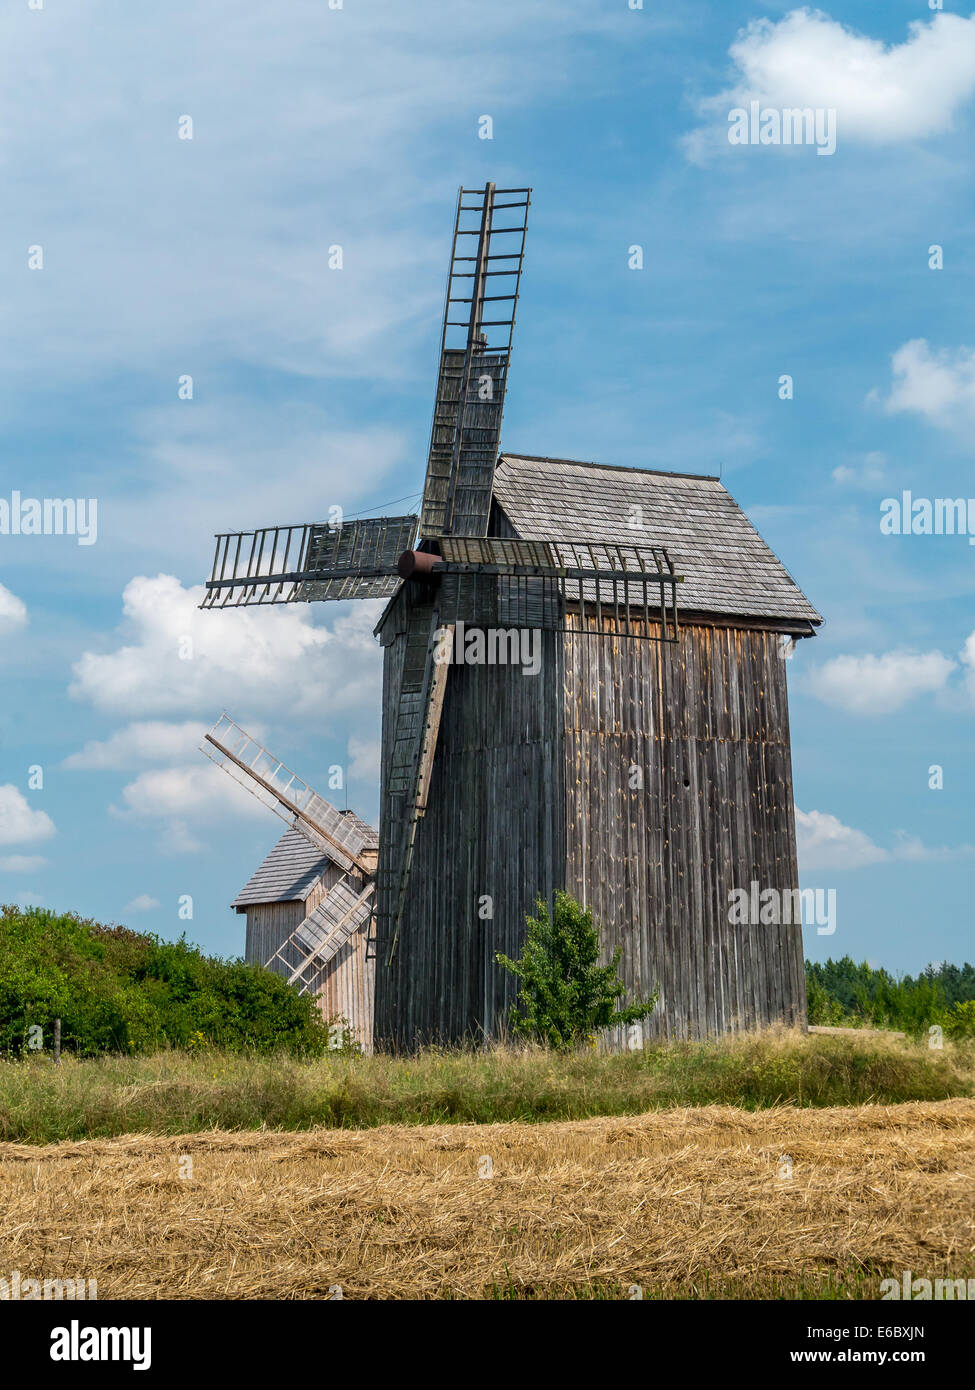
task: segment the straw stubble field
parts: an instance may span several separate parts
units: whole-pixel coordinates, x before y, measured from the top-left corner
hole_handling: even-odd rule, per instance
[[[44,1146],[0,1144],[0,1260],[25,1276],[96,1277],[99,1298],[325,1298],[340,1285],[344,1299],[630,1297],[638,1285],[644,1297],[878,1297],[880,1279],[910,1269],[917,1275],[975,1275],[975,1100],[955,1100],[814,1110],[782,1106],[751,1113],[724,1105],[544,1124],[388,1126],[366,1130],[211,1132],[171,1137],[133,1136]]]

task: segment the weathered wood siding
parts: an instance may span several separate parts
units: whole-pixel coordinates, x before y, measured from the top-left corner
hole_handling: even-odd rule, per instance
[[[345,1018],[351,1027],[363,1051],[372,1052],[373,1042],[375,961],[368,957],[365,932],[357,932],[337,953],[326,967],[308,977],[308,991],[315,996],[317,1006],[326,1020]],[[245,960],[265,964],[307,915],[315,909],[337,878],[345,876],[333,866],[314,888],[305,902],[287,902],[249,905],[246,909],[246,929]],[[269,967],[286,978],[290,972],[285,963],[278,959]]]
[[[383,790],[376,1007],[377,1046],[498,1037],[513,999],[513,981],[494,962],[495,951],[518,955],[533,900],[563,886],[595,912],[607,954],[623,946],[622,974],[632,996],[660,992],[648,1034],[682,1038],[720,1034],[776,1021],[803,1022],[805,1010],[801,927],[734,925],[729,921],[729,893],[752,883],[788,891],[798,887],[785,667],[775,632],[699,623],[682,627],[679,646],[613,635],[596,637],[594,616],[588,632],[544,633],[542,671],[530,677],[518,667],[456,666],[450,670],[428,810],[422,822],[396,959],[385,967],[392,899],[388,826],[402,816],[401,806]],[[384,769],[403,658],[403,615],[392,615],[384,634]],[[490,898],[494,918],[478,916],[483,898]]]
[[[250,963],[265,964],[303,919],[306,914],[303,903],[297,902],[287,902],[249,905],[246,909],[245,960]],[[277,969],[277,973],[286,973],[280,961],[270,968]]]
[[[348,1021],[363,1051],[370,1054],[373,1049],[374,1002],[375,984],[375,960],[367,955],[367,940],[364,930],[354,934],[319,975],[313,987],[316,991],[318,1007],[326,1019],[344,1018]]]
[[[390,828],[402,818],[402,805],[383,784],[379,886],[379,935],[376,968],[376,1046],[407,1048],[423,1042],[475,1040],[496,1036],[513,1001],[512,979],[493,960],[497,951],[518,955],[524,935],[524,919],[539,894],[547,897],[560,885],[565,857],[560,634],[537,633],[543,655],[539,675],[524,674],[520,665],[453,666],[449,672],[428,806],[420,828],[397,952],[391,967],[386,966],[395,879]],[[387,624],[384,673],[383,768],[389,767],[391,733],[405,646],[402,621]]]
[[[607,955],[618,945],[623,948],[621,972],[632,997],[659,990],[658,1006],[647,1026],[650,1035],[684,1038],[714,1035],[778,1021],[804,1022],[805,1011],[801,926],[733,925],[729,920],[729,892],[758,881],[761,888],[792,889],[798,887],[785,662],[779,657],[777,633],[700,624],[682,627],[680,646],[579,633],[564,635],[567,852],[565,886],[596,915]]]

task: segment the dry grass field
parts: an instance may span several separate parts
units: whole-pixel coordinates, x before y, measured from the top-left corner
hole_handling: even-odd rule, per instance
[[[36,1147],[0,1143],[0,1274],[17,1269],[25,1277],[96,1277],[99,1297],[321,1299],[337,1284],[346,1299],[626,1297],[639,1284],[645,1297],[878,1297],[880,1279],[903,1272],[960,1278],[975,1274],[975,1100],[954,1100],[816,1110],[783,1106],[751,1112],[722,1105],[553,1123],[382,1127],[363,1130],[212,1132],[173,1137],[133,1136]],[[784,1155],[792,1159],[792,1178],[778,1176]],[[486,1155],[493,1175],[478,1176]]]

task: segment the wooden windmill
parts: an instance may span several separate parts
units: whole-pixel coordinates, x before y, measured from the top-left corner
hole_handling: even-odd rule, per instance
[[[654,1024],[667,1033],[696,1034],[802,1015],[801,940],[793,935],[770,951],[750,941],[719,941],[722,880],[680,902],[673,855],[688,855],[688,879],[715,867],[668,819],[664,782],[680,764],[682,789],[706,797],[701,777],[684,776],[701,754],[685,718],[687,662],[711,663],[715,624],[773,635],[809,636],[819,618],[717,480],[498,455],[531,190],[460,190],[449,269],[433,423],[421,514],[219,534],[203,607],[384,597],[390,600],[376,630],[384,649],[382,792],[377,898],[376,1036],[379,1043],[400,1045],[496,1035],[510,1002],[510,983],[495,964],[496,951],[517,955],[533,900],[563,886],[594,906],[613,944],[620,939],[631,986],[662,993]],[[734,875],[768,869],[775,884],[792,887],[797,879],[786,715],[784,760],[773,763],[774,796],[755,815],[775,822],[774,835],[756,823],[721,868]],[[535,635],[540,650],[535,680],[514,660],[468,664],[457,643],[471,632]],[[774,687],[778,712],[780,671],[767,667],[771,643],[754,661],[721,668],[720,682],[744,672]],[[675,602],[685,572],[694,596],[691,637]],[[731,794],[748,806],[750,772]],[[723,974],[732,982],[705,988],[698,976]],[[657,912],[674,918],[663,935],[652,926]],[[748,857],[759,839],[769,850],[762,863]],[[777,724],[767,737],[779,749],[783,730]]]
[[[290,826],[292,834],[282,838],[251,882],[257,888],[270,873],[277,879],[276,892],[242,892],[234,906],[274,903],[293,898],[303,909],[262,924],[264,931],[248,931],[246,958],[276,970],[302,991],[329,998],[331,978],[341,963],[348,978],[342,1014],[366,1048],[372,1045],[372,999],[365,1000],[366,986],[358,977],[367,974],[371,994],[373,976],[366,963],[368,953],[363,942],[354,952],[345,950],[358,934],[365,934],[374,915],[378,841],[373,829],[350,812],[344,812],[329,803],[224,713],[200,743],[201,751]],[[292,892],[301,877],[307,881],[301,886],[313,891]],[[299,854],[302,841],[313,850],[312,856]]]

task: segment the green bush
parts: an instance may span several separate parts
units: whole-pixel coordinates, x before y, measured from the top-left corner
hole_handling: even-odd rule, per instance
[[[87,1056],[109,1053],[147,1053],[163,1047],[194,1047],[204,1044],[234,1050],[322,1052],[327,1045],[327,1030],[313,1001],[263,967],[206,956],[184,940],[167,942],[120,927],[105,927],[71,914],[59,915],[36,908],[0,907],[0,1052],[15,1056],[32,1047],[32,1030],[40,1030],[41,1046],[50,1047],[55,1017],[62,1020],[62,1048]]]
[[[499,952],[495,959],[522,982],[517,998],[524,1012],[513,1006],[510,1021],[515,1034],[561,1051],[595,1039],[597,1032],[608,1027],[632,1024],[652,1014],[657,995],[644,1002],[618,1008],[626,988],[617,975],[622,950],[617,948],[608,966],[599,966],[600,941],[591,913],[564,892],[556,892],[553,917],[542,899],[536,902],[537,917],[527,917],[528,933],[521,957],[516,963]]]
[[[975,1000],[957,1001],[948,1015],[946,1029],[950,1037],[957,1039],[966,1039],[975,1038]]]

